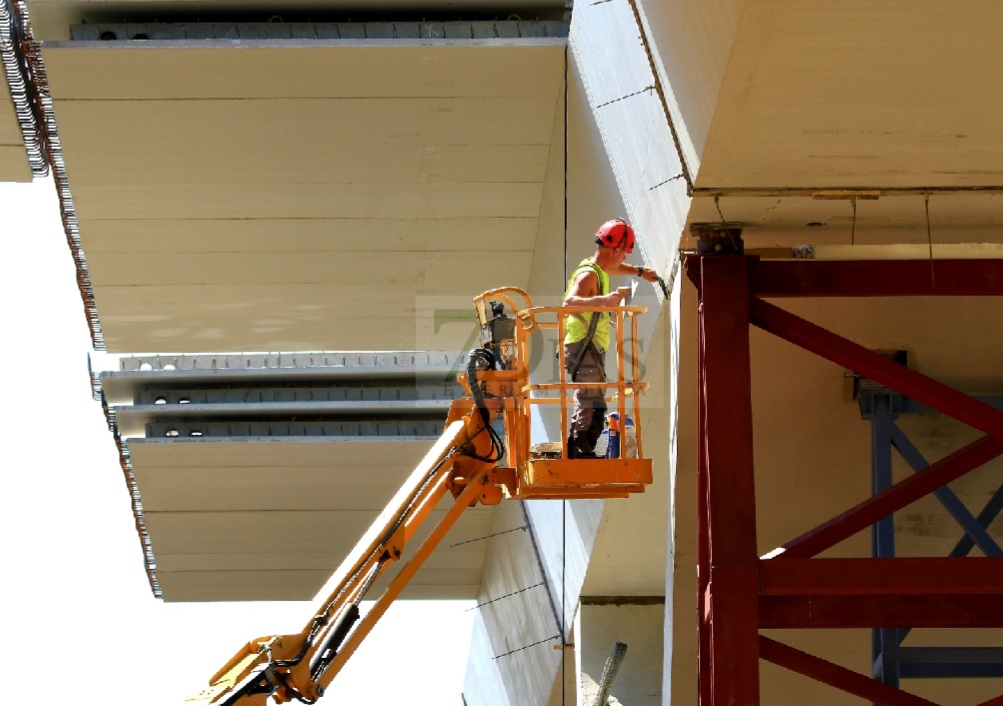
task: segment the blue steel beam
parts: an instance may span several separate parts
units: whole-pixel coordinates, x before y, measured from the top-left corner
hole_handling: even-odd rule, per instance
[[[900,676],[904,678],[984,678],[1003,677],[1003,648],[993,647],[900,647],[898,653]]]
[[[902,678],[980,678],[1003,677],[1003,647],[905,647],[901,644],[910,632],[910,628],[880,628],[872,630],[872,677],[888,685],[898,687]],[[900,413],[937,413],[889,389],[861,391],[859,401],[862,418],[872,423],[872,488],[875,495],[892,486],[891,448],[895,448],[916,474],[930,466],[922,454],[894,421]],[[942,504],[964,530],[964,535],[951,553],[952,558],[966,556],[976,544],[988,558],[1003,556],[1000,546],[987,532],[988,525],[1003,511],[1003,485],[999,488],[976,518],[948,487],[944,486],[934,492]],[[872,555],[876,558],[893,558],[895,554],[893,516],[889,516],[872,525]],[[1003,408],[1003,398],[980,398],[998,409]]]
[[[902,397],[900,401],[900,413],[905,414],[941,414],[938,411],[921,403],[906,397]],[[973,398],[990,406],[996,409],[1003,410],[1003,397],[997,396],[973,396]]]
[[[934,491],[936,497],[962,528],[966,534],[982,551],[986,556],[1001,557],[1003,552],[999,545],[988,533],[983,525],[969,511],[950,488],[945,486]],[[889,422],[891,426],[891,442],[914,471],[918,473],[930,465],[900,428],[893,423]]]
[[[871,447],[872,459],[872,494],[876,495],[889,489],[894,485],[892,467],[892,433],[895,426],[892,420],[890,395],[882,394],[873,397],[871,425],[872,429]],[[872,556],[879,558],[891,558],[895,556],[894,526],[894,515],[889,515],[872,525]]]
[[[894,485],[892,467],[892,431],[894,427],[892,409],[892,395],[886,393],[872,395],[870,404],[872,473],[872,494],[877,495]],[[900,680],[898,652],[900,641],[897,628],[877,628],[872,630],[872,676],[887,685],[899,688]],[[872,556],[876,558],[893,558],[895,554],[894,515],[889,515],[872,525]]]
[[[994,495],[976,518],[981,527],[987,528],[993,522],[1003,509],[1003,485],[1001,485]],[[970,536],[965,534],[948,556],[955,557],[967,556],[974,545],[974,543]]]

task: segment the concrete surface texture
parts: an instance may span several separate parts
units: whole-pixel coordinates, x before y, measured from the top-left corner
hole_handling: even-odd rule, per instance
[[[563,40],[527,40],[521,45],[359,46],[333,40],[326,46],[238,46],[226,41],[207,49],[139,46],[134,42],[64,42],[46,48],[46,61],[74,196],[109,351],[252,350],[394,350],[460,347],[464,339],[440,345],[428,340],[438,333],[432,309],[466,307],[489,273],[492,281],[524,285],[530,271],[544,176],[552,153],[551,140],[563,72]]]

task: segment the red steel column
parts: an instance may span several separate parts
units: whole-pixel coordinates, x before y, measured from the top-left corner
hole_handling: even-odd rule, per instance
[[[697,411],[697,427],[701,437],[697,447],[697,466],[698,470],[697,487],[697,565],[698,667],[698,706],[709,706],[711,702],[710,636],[709,605],[705,601],[709,598],[710,558],[708,535],[709,527],[706,474],[704,471],[706,462],[705,445],[703,441],[703,431],[706,427],[706,421],[703,391],[705,387],[703,320],[698,317],[697,334],[698,349],[697,354],[697,378],[698,388]],[[699,288],[699,272],[695,282]]]
[[[758,565],[754,484],[749,333],[749,291],[747,258],[740,255],[716,255],[699,258],[699,382],[700,436],[699,473],[701,532],[699,547],[701,573],[709,567],[709,576],[700,576],[701,599],[699,667],[702,675],[709,674],[710,701],[700,706],[759,706]]]

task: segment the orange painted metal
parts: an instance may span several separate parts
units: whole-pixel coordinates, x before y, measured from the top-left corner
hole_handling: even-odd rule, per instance
[[[521,478],[520,489],[523,493],[533,488],[577,488],[621,486],[642,486],[651,484],[652,479],[651,459],[610,459],[598,462],[584,462],[575,460],[555,459],[544,459],[530,462]]]
[[[424,562],[459,518],[466,508],[476,504],[479,494],[493,483],[489,468],[479,473],[468,483],[455,502],[421,545],[412,559],[404,566],[367,614],[340,650],[330,668],[321,678],[317,684],[322,688],[326,688],[340,671],[344,665],[392,603],[400,594]]]
[[[490,464],[456,453],[461,448],[482,456],[491,450],[480,414],[472,412],[469,399],[454,401],[445,433],[411,476],[415,486],[412,492],[398,493],[396,509],[383,515],[387,518],[366,548],[357,553],[360,557],[344,575],[314,618],[298,634],[260,638],[247,643],[210,681],[207,703],[217,703],[263,665],[273,665],[277,662],[296,662],[273,670],[281,675],[282,684],[272,696],[277,703],[289,702],[295,694],[312,701],[322,696],[324,683],[329,683],[347,658],[345,651],[352,652],[379,616],[362,620],[319,681],[314,679],[310,671],[311,663],[344,618],[349,607],[357,603],[380,576],[403,555],[407,541],[447,493],[459,488],[458,497],[447,514],[402,570],[409,579],[418,569],[462,511],[479,500],[484,486],[493,482]],[[390,605],[404,586],[396,579],[376,603]],[[237,701],[243,706],[265,704],[258,694],[250,694]]]
[[[649,386],[639,380],[636,317],[646,311],[646,307],[632,306],[608,307],[534,307],[528,294],[517,288],[501,288],[483,293],[475,299],[475,308],[480,312],[487,311],[486,303],[489,299],[501,301],[517,312],[518,322],[513,348],[517,353],[512,362],[523,383],[514,391],[517,413],[511,425],[506,424],[509,435],[510,464],[517,469],[520,479],[517,497],[584,497],[587,489],[589,497],[622,497],[624,492],[640,492],[651,480],[651,461],[642,457],[641,413],[639,394]],[[537,458],[530,450],[530,421],[534,407],[559,405],[561,442],[559,461],[567,458],[568,407],[572,404],[572,395],[576,389],[604,389],[609,402],[615,402],[621,421],[632,416],[638,441],[638,459],[626,459],[626,444],[620,444],[621,458],[588,460],[577,463],[554,463],[555,459]],[[563,339],[564,319],[571,314],[594,312],[612,314],[617,336],[614,364],[617,378],[606,382],[576,383],[568,380],[564,362]],[[558,380],[554,382],[530,382],[530,371],[524,367],[532,358],[530,336],[536,330],[552,330],[558,333]],[[559,487],[581,489],[581,495],[573,491],[556,496],[550,491]],[[610,492],[603,495],[604,487]]]

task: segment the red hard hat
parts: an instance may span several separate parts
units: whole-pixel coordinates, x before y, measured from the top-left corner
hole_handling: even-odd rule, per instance
[[[621,219],[613,219],[603,224],[598,230],[596,234],[596,241],[609,248],[615,248],[621,245],[625,245],[625,249],[628,254],[632,253],[635,240],[635,236],[633,228],[625,221]]]

